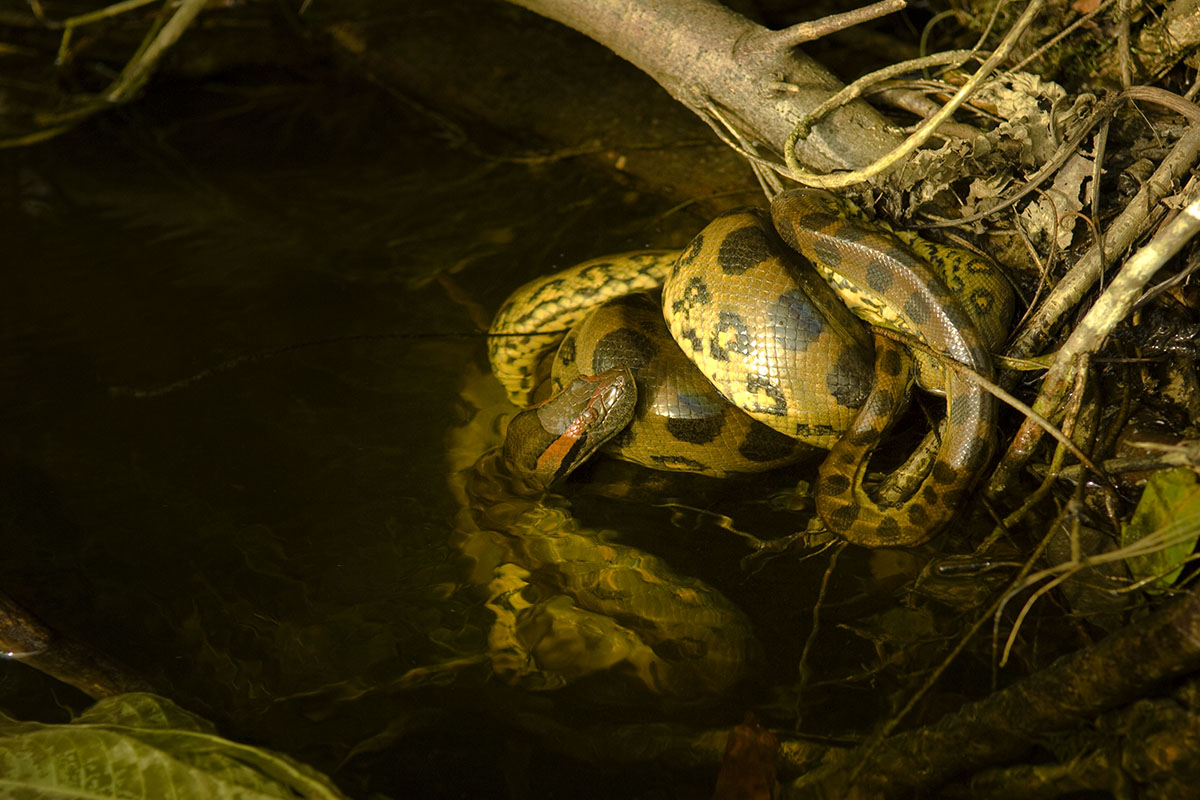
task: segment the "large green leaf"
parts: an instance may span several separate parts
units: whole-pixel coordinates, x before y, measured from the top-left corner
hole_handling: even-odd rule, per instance
[[[17,721],[0,714],[0,797],[18,800],[64,800],[79,799],[163,800],[167,798],[217,800],[274,800],[278,798],[345,798],[326,777],[283,756],[221,738],[209,722],[182,709],[170,701],[150,694],[134,693],[103,699],[69,724],[56,725]]]
[[[1125,560],[1134,580],[1149,580],[1145,588],[1151,591],[1161,591],[1170,587],[1178,578],[1185,562],[1193,553],[1200,530],[1200,489],[1195,472],[1185,466],[1156,472],[1149,479],[1132,518],[1122,529],[1122,547],[1127,548],[1140,543],[1139,549],[1145,551]]]

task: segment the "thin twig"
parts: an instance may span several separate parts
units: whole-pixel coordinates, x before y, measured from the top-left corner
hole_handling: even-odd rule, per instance
[[[1102,11],[1111,4],[1112,0],[1105,0],[1090,12],[1082,16],[1018,63],[1009,68],[1011,72],[1019,72],[1032,61],[1038,58],[1061,41]]]
[[[1082,357],[1099,349],[1111,331],[1132,309],[1144,287],[1158,270],[1200,231],[1200,191],[1193,190],[1185,208],[1145,246],[1127,261],[1108,287],[1068,337],[1047,374],[1033,408],[1042,415],[1053,418],[1061,404],[1061,399]],[[1011,449],[994,472],[987,489],[989,495],[994,496],[1005,489],[1025,461],[1032,449],[1028,445],[1019,457]],[[1028,418],[1018,431],[1017,440],[1035,444],[1040,435]],[[1188,134],[1200,137],[1200,128],[1195,128]]]
[[[1200,125],[1194,125],[1179,141],[1118,217],[1110,222],[1107,228],[1103,249],[1110,261],[1127,249],[1149,226],[1155,224],[1166,211],[1159,206],[1160,201],[1175,188],[1180,177],[1190,170],[1200,155]],[[1095,282],[1106,263],[1100,260],[1100,247],[1094,243],[1065,276],[1059,280],[1046,299],[1015,338],[1007,354],[1013,357],[1027,358],[1041,351],[1062,317],[1078,303]]]
[[[782,50],[815,40],[831,34],[904,9],[907,4],[906,0],[879,0],[881,1],[851,11],[827,16],[817,20],[799,23],[777,31],[758,30],[755,35],[734,46],[734,53],[744,50],[754,52],[769,50]]]
[[[910,155],[927,142],[942,122],[948,119],[977,89],[982,83],[1009,55],[1020,37],[1045,5],[1045,0],[1030,0],[1029,5],[1007,33],[997,48],[940,111],[932,116],[919,126],[917,131],[887,155],[861,170],[825,175],[799,170],[794,151],[794,146],[786,146],[785,155],[789,168],[788,176],[802,184],[825,188],[843,188],[864,182],[882,173]]]

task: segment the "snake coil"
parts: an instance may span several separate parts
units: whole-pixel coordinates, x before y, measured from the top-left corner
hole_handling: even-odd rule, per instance
[[[927,541],[951,520],[977,479],[993,448],[996,412],[994,398],[960,371],[921,364],[922,385],[946,394],[947,413],[936,461],[916,491],[896,506],[881,506],[863,487],[868,457],[907,404],[913,357],[889,338],[871,334],[846,308],[875,325],[900,331],[985,379],[992,378],[990,350],[1005,335],[1014,304],[1008,283],[990,264],[965,250],[931,243],[864,220],[826,191],[799,189],[781,193],[771,202],[770,217],[758,210],[734,210],[715,218],[683,252],[645,251],[589,261],[525,285],[512,294],[494,319],[489,353],[494,371],[515,403],[528,406],[540,385],[566,386],[575,375],[597,375],[622,366],[633,370],[638,395],[631,422],[608,442],[606,451],[651,467],[718,474],[764,470],[795,459],[812,447],[829,449],[814,489],[818,513],[832,531],[850,542],[870,547],[913,546]],[[662,287],[661,304],[638,295]],[[567,330],[566,338],[548,336],[546,331]]]

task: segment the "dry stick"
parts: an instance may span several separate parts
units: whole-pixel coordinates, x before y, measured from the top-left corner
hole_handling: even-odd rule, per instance
[[[1108,334],[1131,310],[1144,286],[1154,274],[1200,227],[1200,200],[1192,199],[1187,208],[1147,245],[1128,261],[1059,351],[1043,383],[1033,410],[1053,420],[1081,354],[1098,350]],[[1110,254],[1123,251],[1143,220],[1156,218],[1147,204],[1152,194],[1162,198],[1174,183],[1163,179],[1189,166],[1200,152],[1200,126],[1193,126],[1122,215],[1111,226],[1105,249]],[[1040,428],[1027,419],[1022,425],[988,485],[986,494],[993,497],[1003,493],[1026,462],[1041,437]],[[1035,319],[1048,319],[1046,308],[1059,305],[1068,294],[1058,294],[1058,289],[1075,275],[1077,280],[1071,284],[1077,287],[1083,282],[1078,273],[1087,262],[1089,283],[1096,279],[1091,270],[1099,266],[1099,247],[1093,246],[1050,296]],[[1019,339],[1009,353],[1020,356],[1031,354],[1020,349],[1029,341]]]
[[[0,653],[75,687],[94,699],[134,691],[150,691],[152,687],[125,667],[83,644],[59,636],[9,597],[0,592]]]
[[[923,796],[961,773],[1020,757],[1048,732],[1074,729],[1097,714],[1141,696],[1161,682],[1200,668],[1200,590],[1192,590],[1184,598],[1084,649],[1056,660],[1051,666],[927,726],[886,739],[873,754],[866,757],[866,769],[860,782],[849,787],[845,777],[850,767],[864,759],[860,749],[830,757],[822,767],[800,778],[785,794],[786,798],[832,797],[880,799],[912,795]]]
[[[1050,334],[1064,315],[1078,303],[1099,277],[1102,271],[1149,227],[1157,222],[1153,215],[1159,202],[1174,189],[1181,177],[1191,169],[1200,155],[1200,125],[1195,125],[1183,136],[1121,214],[1109,224],[1103,248],[1109,262],[1100,261],[1100,247],[1093,245],[1058,283],[1009,348],[1008,355],[1015,358],[1029,358],[1039,353],[1049,340]]]
[[[1128,89],[1132,83],[1132,72],[1130,40],[1130,23],[1131,9],[1129,0],[1121,0],[1119,8],[1118,51],[1121,74],[1121,84],[1123,89]]]
[[[164,4],[163,14],[173,7],[175,11],[163,24],[151,30],[143,40],[138,50],[119,75],[101,94],[65,111],[39,117],[38,122],[42,128],[30,134],[0,140],[0,148],[28,145],[56,136],[96,113],[128,100],[143,86],[152,74],[158,62],[177,41],[207,4],[209,0],[181,0],[176,7],[172,0]]]
[[[842,173],[824,175],[799,169],[793,148],[799,136],[794,132],[788,138],[784,153],[788,166],[787,176],[805,185],[826,188],[844,188],[866,181],[890,168],[914,152],[933,136],[939,125],[950,117],[975,91],[978,87],[1011,52],[1020,36],[1028,27],[1045,4],[1045,0],[1030,0],[1028,6],[1002,40],[997,48],[972,76],[938,112],[926,120],[898,147],[866,168]]]
[[[775,50],[793,47],[904,9],[907,4],[906,0],[880,0],[882,1],[847,12],[827,16],[820,19],[796,24],[778,31],[759,30],[734,46],[735,54],[752,50]]]
[[[1053,455],[1046,475],[1037,489],[1028,495],[1017,509],[1004,518],[1001,527],[1006,530],[1015,526],[1038,504],[1049,494],[1055,483],[1054,476],[1061,467],[1067,451],[1060,442]],[[1062,434],[1074,440],[1074,421],[1084,397],[1088,368],[1086,361],[1078,372],[1075,390],[1071,396],[1072,407],[1068,409],[1065,418],[1068,424],[1063,425]],[[1090,461],[1081,461],[1081,465],[1089,469],[1093,474],[1097,474],[1101,468]]]
[[[1082,16],[1021,61],[1010,67],[1008,71],[1015,72],[1020,71],[1031,62],[1042,55],[1106,8],[1113,0],[1105,0],[1090,12]]]
[[[977,54],[969,49],[943,52],[891,65],[867,74],[856,80],[804,115],[795,125],[785,144],[784,153],[790,170],[799,170],[799,163],[795,155],[795,146],[800,139],[806,137],[815,123],[838,107],[865,94],[870,88],[900,75],[934,66],[945,66],[958,67]],[[799,87],[783,82],[768,83],[768,88],[778,91],[798,91]]]

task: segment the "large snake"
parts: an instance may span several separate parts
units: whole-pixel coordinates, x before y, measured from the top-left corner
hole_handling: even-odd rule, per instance
[[[713,220],[684,251],[645,251],[589,261],[518,288],[496,315],[489,353],[493,370],[516,405],[537,404],[512,419],[502,448],[492,451],[466,472],[471,513],[460,525],[460,549],[476,563],[473,580],[488,585],[488,604],[497,617],[488,639],[493,672],[512,683],[535,689],[556,688],[598,673],[622,674],[658,694],[688,699],[720,693],[743,677],[758,649],[745,616],[720,593],[695,578],[680,575],[659,558],[622,544],[604,531],[584,530],[549,488],[599,449],[651,467],[719,475],[764,470],[790,461],[814,447],[830,448],[815,488],[818,512],[835,534],[864,546],[897,546],[923,543],[950,519],[990,452],[995,412],[991,396],[956,371],[922,363],[922,384],[945,391],[949,408],[938,459],[917,492],[896,507],[880,507],[862,488],[868,456],[907,401],[912,371],[911,355],[889,338],[870,334],[842,300],[875,324],[904,332],[983,377],[991,377],[989,347],[1005,333],[1012,302],[1007,284],[988,264],[963,250],[934,246],[863,220],[826,192],[786,191],[771,204],[772,220],[758,210],[735,210]]]
[[[930,243],[865,220],[827,191],[800,189],[783,192],[771,203],[770,218],[758,210],[733,210],[714,219],[683,252],[646,251],[590,261],[525,285],[513,293],[494,318],[490,351],[493,370],[517,405],[529,405],[542,385],[559,389],[574,378],[627,365],[636,377],[638,399],[632,420],[606,445],[608,453],[652,467],[721,475],[767,469],[792,460],[811,447],[828,449],[814,491],[817,511],[830,530],[850,542],[868,547],[913,546],[925,542],[951,521],[993,448],[996,409],[992,396],[964,372],[991,379],[990,349],[1005,335],[1013,305],[1010,287],[988,262],[963,249]],[[870,322],[915,337],[929,350],[963,367],[950,370],[923,359],[920,382],[947,397],[947,413],[936,461],[916,491],[895,506],[881,506],[862,487],[869,456],[906,404],[912,372],[910,354],[888,337],[871,335],[846,307]],[[578,451],[541,433],[535,413],[510,427],[510,448],[539,449],[545,464]],[[661,306],[638,294],[662,287]],[[571,329],[563,341],[547,332]]]

